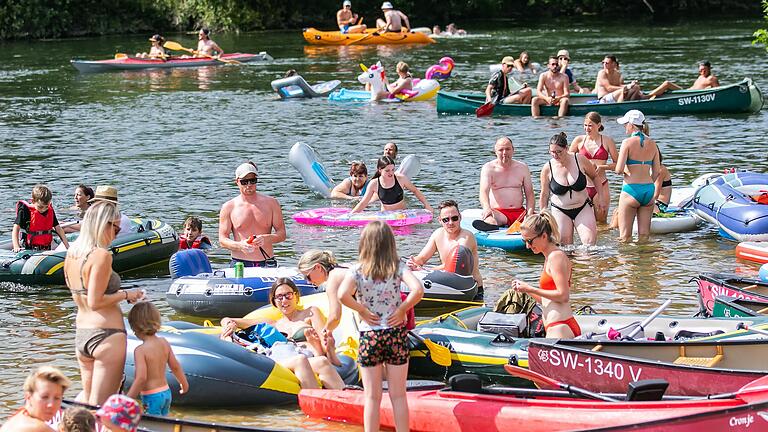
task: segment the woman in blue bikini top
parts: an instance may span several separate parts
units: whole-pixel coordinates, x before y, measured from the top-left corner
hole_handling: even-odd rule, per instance
[[[659,175],[660,171],[659,151],[655,141],[646,134],[644,114],[638,110],[630,110],[621,118],[616,121],[625,126],[625,132],[630,136],[622,141],[615,169],[617,173],[624,175],[624,181],[618,207],[620,240],[627,241],[631,239],[634,221],[637,216],[637,231],[640,238],[646,237],[650,232],[650,227],[653,210],[653,199],[655,192],[654,182]]]

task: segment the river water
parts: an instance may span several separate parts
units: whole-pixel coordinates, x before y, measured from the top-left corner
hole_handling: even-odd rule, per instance
[[[297,211],[327,205],[327,201],[309,192],[287,160],[288,150],[296,140],[313,144],[334,178],[343,179],[350,160],[364,159],[371,168],[386,141],[398,142],[402,154],[419,154],[423,166],[415,181],[434,207],[442,199],[455,198],[463,208],[478,206],[479,167],[491,158],[494,138],[506,134],[514,140],[516,156],[530,165],[538,192],[538,170],[546,162],[549,136],[564,130],[571,138],[582,133],[581,118],[552,119],[447,117],[437,116],[434,103],[384,104],[334,104],[324,100],[278,101],[268,83],[293,67],[310,82],[340,78],[346,88],[357,88],[358,63],[372,64],[379,58],[392,73],[396,61],[407,61],[418,77],[441,57],[449,54],[457,62],[454,76],[442,85],[447,90],[482,90],[487,82],[489,65],[527,48],[533,60],[544,64],[549,53],[569,48],[578,82],[591,87],[604,55],[613,53],[619,58],[625,78],[638,80],[648,89],[669,78],[687,87],[695,78],[698,59],[709,59],[723,84],[749,77],[768,87],[765,50],[751,45],[751,34],[760,21],[698,22],[671,26],[611,25],[592,20],[560,21],[534,26],[513,24],[493,29],[470,29],[472,37],[442,40],[431,46],[379,47],[307,47],[297,31],[214,36],[224,50],[248,52],[268,51],[276,60],[264,65],[224,66],[182,70],[80,74],[69,65],[70,58],[104,59],[118,52],[132,53],[149,48],[145,38],[133,36],[0,43],[5,59],[0,68],[0,235],[10,236],[15,200],[28,197],[35,182],[50,185],[59,214],[66,214],[75,184],[113,184],[119,188],[121,207],[125,214],[163,219],[178,228],[189,214],[202,217],[206,233],[216,237],[219,206],[238,192],[232,181],[234,168],[245,159],[254,159],[261,170],[259,189],[280,199],[287,222],[288,239],[275,248],[281,263],[292,265],[307,248],[330,248],[343,260],[355,259],[358,229],[320,229],[296,225],[289,216]],[[696,312],[695,286],[688,280],[702,270],[755,273],[759,266],[735,260],[733,242],[723,240],[711,226],[695,232],[656,237],[644,244],[618,244],[615,231],[602,229],[597,247],[570,252],[574,263],[572,304],[589,304],[603,312],[648,312],[670,297],[674,302],[670,310],[687,316]],[[7,285],[0,290],[0,419],[19,407],[23,378],[37,364],[54,364],[75,378],[79,371],[73,354],[74,306],[66,289]],[[662,148],[676,185],[686,185],[703,173],[737,167],[766,171],[768,116],[765,109],[758,114],[657,117],[650,118],[652,134]],[[297,408],[207,411],[174,409],[174,414],[267,427],[319,430],[361,429],[305,419]],[[480,256],[488,301],[494,301],[513,277],[535,282],[541,269],[541,257],[482,248]],[[126,284],[144,287],[167,319],[196,319],[178,315],[163,301],[170,279],[163,264],[123,277]],[[436,225],[418,226],[397,237],[401,255],[417,253]],[[624,130],[608,117],[605,132],[620,143]],[[177,34],[167,38],[194,47],[194,34]],[[215,265],[224,265],[228,256],[221,249],[210,253]],[[621,180],[615,175],[610,178],[615,201]]]

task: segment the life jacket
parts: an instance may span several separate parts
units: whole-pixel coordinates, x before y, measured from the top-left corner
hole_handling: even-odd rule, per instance
[[[207,246],[211,246],[211,243],[207,236],[199,235],[192,243],[190,247],[187,240],[184,236],[180,236],[179,246],[179,250],[192,249],[200,249],[205,243]]]
[[[50,203],[45,215],[39,212],[34,205],[22,200],[18,202],[25,205],[28,209],[30,213],[30,219],[29,226],[25,230],[24,244],[26,248],[35,249],[50,249],[53,238],[52,234],[53,230],[54,216],[54,211]]]

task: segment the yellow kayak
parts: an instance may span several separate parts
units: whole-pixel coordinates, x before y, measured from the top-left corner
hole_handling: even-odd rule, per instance
[[[428,35],[421,33],[409,31],[380,33],[375,33],[375,29],[370,29],[365,33],[343,34],[339,31],[321,31],[314,28],[307,28],[303,30],[303,36],[309,44],[318,45],[368,45],[391,44],[426,44],[437,42]]]

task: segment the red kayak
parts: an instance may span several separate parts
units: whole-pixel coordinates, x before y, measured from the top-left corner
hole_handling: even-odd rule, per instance
[[[225,54],[220,57],[225,61],[208,58],[172,58],[168,60],[128,57],[95,61],[71,60],[71,64],[79,71],[84,73],[101,72],[116,70],[137,70],[162,68],[195,67],[227,64],[227,62],[235,61],[241,63],[273,60],[273,58],[265,52],[257,54],[237,53]]]
[[[703,429],[677,426],[674,430],[700,432],[712,430],[768,431],[768,414],[761,411],[768,403],[768,377],[763,377],[741,388],[738,392],[716,396],[710,399],[695,399],[652,401],[610,401],[579,399],[556,390],[547,390],[488,387],[477,393],[442,390],[408,392],[409,424],[411,431],[458,432],[522,431],[529,432],[548,432],[582,430],[624,426],[659,421],[675,422],[679,416],[709,416],[707,422],[710,427]],[[299,403],[302,410],[311,417],[358,424],[363,422],[364,394],[359,390],[302,390],[299,395]],[[381,406],[381,426],[394,428],[393,414],[389,399],[385,393]],[[673,430],[662,428],[657,430]]]

